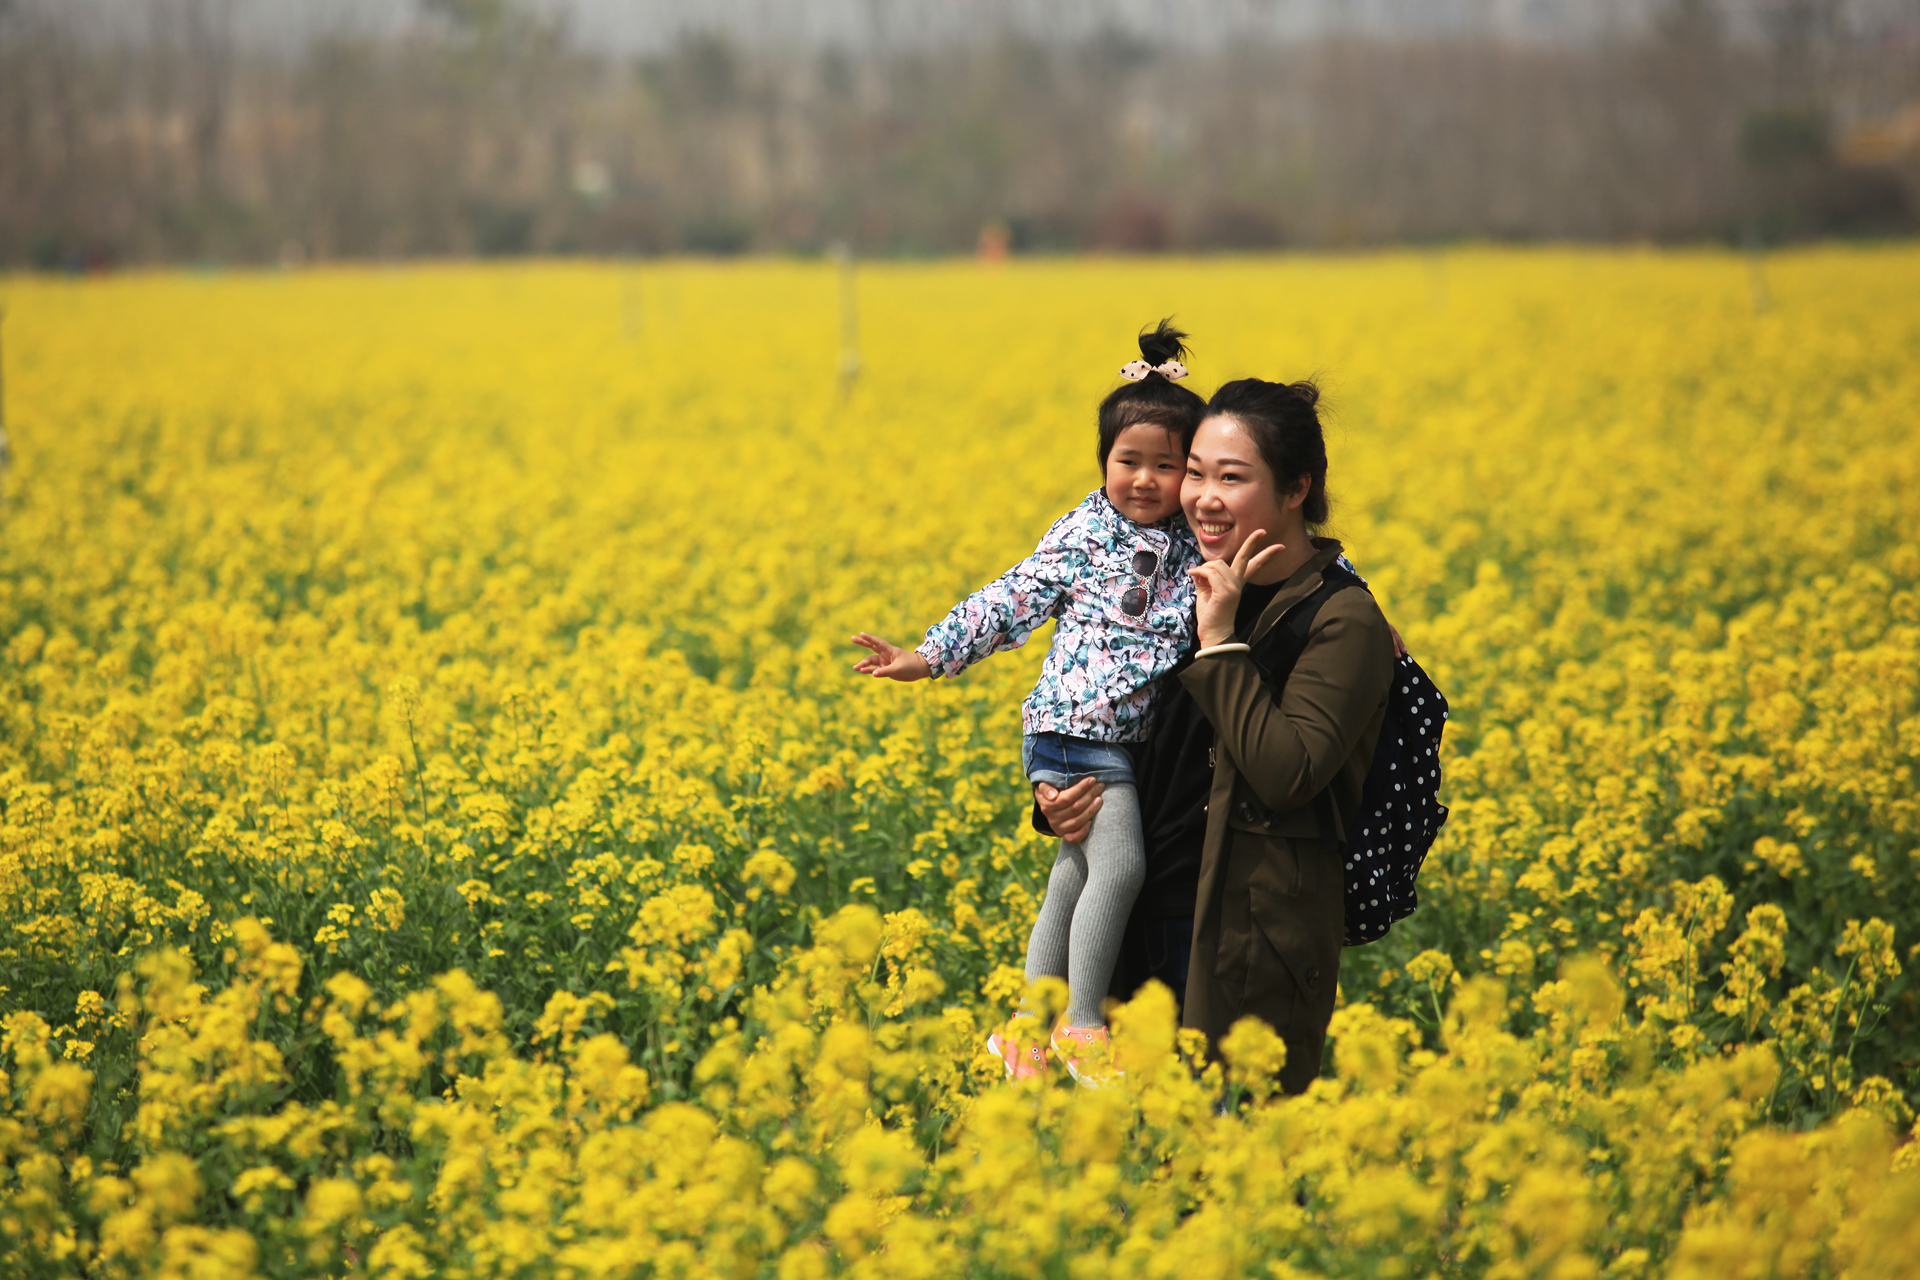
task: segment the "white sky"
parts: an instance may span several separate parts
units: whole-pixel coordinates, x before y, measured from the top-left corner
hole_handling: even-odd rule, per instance
[[[935,45],[1012,26],[1041,41],[1072,40],[1106,28],[1180,45],[1214,45],[1254,35],[1293,40],[1335,30],[1412,36],[1477,31],[1510,40],[1573,41],[1640,30],[1671,0],[522,0],[547,11],[564,13],[575,38],[584,46],[624,55],[662,50],[688,31],[721,31],[747,44],[860,49]],[[20,5],[82,24],[94,33],[136,38],[155,23],[178,22],[186,9],[231,13],[239,38],[249,46],[295,46],[319,33],[386,35],[420,21],[416,0],[20,0]],[[1910,37],[1920,32],[1920,0],[1829,0],[1843,26],[1861,34],[1900,28]],[[1784,0],[1712,0],[1736,33],[1751,32],[1756,15]]]

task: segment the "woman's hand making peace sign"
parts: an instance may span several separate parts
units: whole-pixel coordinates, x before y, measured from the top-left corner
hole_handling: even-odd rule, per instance
[[[1257,529],[1248,536],[1231,559],[1208,561],[1189,570],[1196,582],[1198,631],[1201,648],[1231,642],[1234,638],[1236,613],[1246,581],[1271,560],[1285,551],[1285,545],[1277,543],[1255,550],[1266,536],[1266,529]]]
[[[1249,550],[1266,534],[1264,529],[1255,531],[1247,538],[1231,561],[1210,561],[1188,571],[1196,578],[1198,626],[1201,648],[1233,641],[1236,614],[1245,582],[1273,556],[1285,551],[1285,544],[1272,544],[1249,557]],[[1409,651],[1400,633],[1389,623],[1396,659],[1407,657]]]

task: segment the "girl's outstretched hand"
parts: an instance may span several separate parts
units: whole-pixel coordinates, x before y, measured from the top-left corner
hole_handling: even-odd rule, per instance
[[[851,638],[853,643],[871,651],[869,655],[854,665],[854,671],[865,674],[907,682],[929,678],[934,674],[926,659],[913,650],[900,648],[876,636],[861,631]]]
[[[1233,640],[1236,613],[1246,580],[1272,558],[1285,551],[1285,544],[1275,543],[1255,550],[1266,536],[1266,530],[1252,531],[1230,560],[1207,561],[1189,571],[1195,580],[1197,593],[1196,607],[1199,639],[1202,647],[1227,643]]]

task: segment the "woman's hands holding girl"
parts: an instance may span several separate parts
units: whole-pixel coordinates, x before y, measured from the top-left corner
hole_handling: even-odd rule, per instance
[[[871,651],[870,655],[857,662],[853,669],[860,673],[907,682],[929,678],[933,675],[930,665],[924,657],[913,649],[903,649],[869,633],[861,632],[851,638],[853,643]]]
[[[1277,543],[1255,550],[1266,536],[1265,529],[1257,529],[1247,537],[1230,560],[1208,561],[1188,571],[1196,581],[1199,642],[1202,648],[1230,642],[1234,639],[1236,613],[1246,581],[1271,560],[1285,551],[1285,545]]]
[[[1043,782],[1035,785],[1034,790],[1037,805],[1056,836],[1066,843],[1082,843],[1090,830],[1094,816],[1102,805],[1103,784],[1090,777],[1083,778],[1063,790]]]

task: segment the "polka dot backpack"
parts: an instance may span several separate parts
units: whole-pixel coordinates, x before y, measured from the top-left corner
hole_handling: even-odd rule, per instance
[[[1417,906],[1416,877],[1449,812],[1439,801],[1439,747],[1447,713],[1447,700],[1411,656],[1399,658],[1381,732],[1363,789],[1360,811],[1346,823],[1351,838],[1343,853],[1346,903],[1345,941],[1350,947],[1379,939],[1396,922],[1411,914]]]
[[[1449,812],[1439,801],[1441,737],[1449,709],[1445,697],[1410,655],[1397,660],[1384,719],[1356,814],[1341,815],[1350,838],[1340,853],[1344,867],[1345,944],[1352,947],[1385,937],[1392,924],[1410,915],[1417,906],[1416,879],[1426,856]],[[1277,694],[1306,643],[1314,618],[1327,598],[1347,587],[1367,588],[1364,580],[1339,563],[1325,570],[1321,587],[1289,610],[1255,659]],[[1323,791],[1314,803],[1319,826],[1330,849],[1338,847],[1331,794]]]

